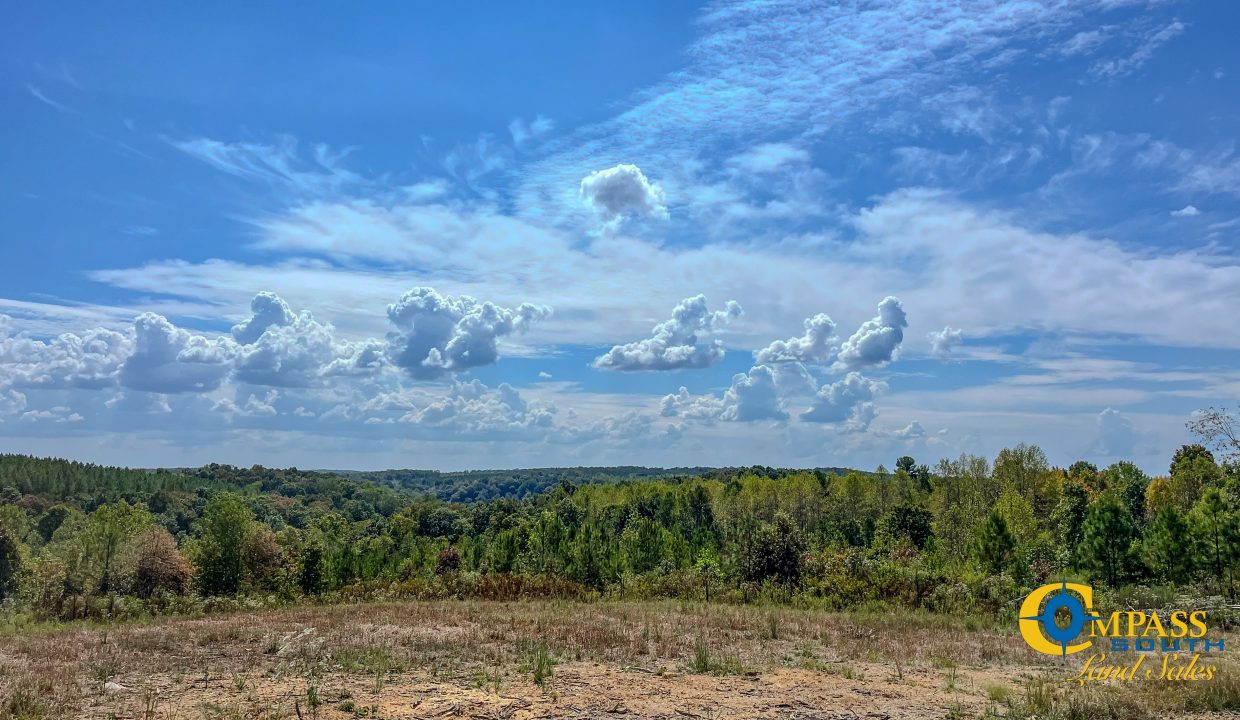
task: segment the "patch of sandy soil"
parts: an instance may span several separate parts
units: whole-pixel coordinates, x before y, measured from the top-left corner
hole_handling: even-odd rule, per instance
[[[976,718],[993,711],[1001,716],[1035,686],[1060,694],[1073,687],[1080,659],[1057,660],[1033,653],[1010,626],[923,614],[845,614],[796,609],[668,603],[419,602],[299,607],[271,611],[121,624],[44,627],[0,637],[0,720],[82,718],[105,720],[340,720],[359,717],[393,719],[458,717],[485,720],[687,718],[845,720]],[[1183,706],[1181,691],[1142,686],[1115,687],[1114,699],[1129,703],[1106,717],[1117,718],[1156,699],[1166,707]],[[551,673],[536,684],[535,667]]]
[[[472,687],[465,683],[438,681],[427,673],[403,673],[377,688],[373,678],[334,673],[321,679],[316,689],[320,705],[309,707],[304,682],[261,678],[248,681],[242,690],[232,679],[207,676],[177,687],[171,678],[133,679],[146,688],[140,691],[118,679],[124,690],[98,693],[88,710],[90,717],[142,718],[150,706],[156,718],[312,718],[378,717],[388,719],[459,717],[493,720],[525,720],[571,718],[607,718],[613,720],[707,718],[799,718],[803,720],[826,720],[868,718],[875,720],[944,718],[953,707],[975,717],[987,708],[986,688],[994,685],[1016,686],[1021,681],[1015,671],[961,668],[953,671],[923,669],[905,670],[901,679],[886,665],[851,664],[850,678],[838,672],[787,668],[735,676],[667,672],[662,674],[638,668],[613,668],[589,662],[567,662],[558,666],[541,688],[528,680],[509,681],[498,691]]]

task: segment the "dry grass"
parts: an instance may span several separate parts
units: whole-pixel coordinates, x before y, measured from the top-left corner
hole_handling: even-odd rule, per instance
[[[0,639],[0,719],[87,718],[302,718],[471,716],[476,717],[718,717],[849,717],[848,709],[878,708],[892,717],[976,717],[989,713],[1010,717],[1091,717],[1077,714],[1053,715],[1051,710],[1103,700],[1118,708],[1154,708],[1202,711],[1235,708],[1240,680],[1233,672],[1181,696],[1123,688],[1088,698],[1062,681],[1075,671],[1028,649],[1010,626],[927,614],[847,614],[780,608],[666,603],[620,603],[440,601],[312,607],[104,627],[29,628]]]

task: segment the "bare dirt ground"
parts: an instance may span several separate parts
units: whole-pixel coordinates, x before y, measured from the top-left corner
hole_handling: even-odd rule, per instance
[[[854,615],[797,610],[668,603],[501,603],[447,601],[304,608],[124,625],[37,629],[0,639],[0,718],[139,718],[144,720],[190,718],[532,718],[746,718],[857,719],[1013,716],[1003,710],[1037,681],[1067,685],[1078,668],[1031,652],[1012,628],[930,615]]]

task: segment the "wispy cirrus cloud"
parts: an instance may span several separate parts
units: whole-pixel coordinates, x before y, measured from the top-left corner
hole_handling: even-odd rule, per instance
[[[31,84],[26,84],[27,93],[40,102],[60,112],[75,115],[81,115],[80,111],[65,104],[51,98],[38,86]]]
[[[673,207],[682,202],[679,191],[697,183],[690,174],[704,155],[745,138],[778,136],[817,137],[846,128],[862,112],[878,112],[898,101],[937,96],[949,90],[980,59],[1003,52],[1008,45],[1035,34],[1056,35],[1086,13],[1108,9],[1106,2],[1067,3],[1053,0],[1017,4],[995,0],[962,6],[951,2],[895,2],[858,10],[849,6],[723,2],[709,7],[698,22],[703,35],[690,47],[688,67],[635,97],[632,106],[608,121],[578,129],[547,145],[543,158],[523,168],[517,194],[521,214],[561,223],[580,218],[584,210],[571,191],[575,181],[597,167],[599,160],[621,162],[640,157],[644,169],[667,179],[668,201]],[[980,128],[977,117],[964,124]]]
[[[280,188],[299,195],[319,195],[338,192],[349,186],[364,184],[363,178],[345,167],[343,162],[349,153],[349,149],[337,151],[322,143],[311,146],[308,153],[303,153],[297,139],[289,135],[281,135],[273,143],[250,142],[227,142],[203,137],[167,140],[173,147],[221,171],[239,178]]]
[[[1154,55],[1161,47],[1183,33],[1187,28],[1186,24],[1178,20],[1174,20],[1167,24],[1147,30],[1138,36],[1135,48],[1125,56],[1099,61],[1090,68],[1091,76],[1102,79],[1114,79],[1139,71]]]

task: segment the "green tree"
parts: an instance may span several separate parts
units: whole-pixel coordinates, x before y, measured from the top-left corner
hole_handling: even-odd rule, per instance
[[[12,595],[17,588],[23,564],[21,548],[20,544],[7,527],[0,527],[0,601]]]
[[[49,542],[55,532],[68,517],[79,512],[75,509],[65,505],[55,505],[45,511],[36,523],[36,529],[44,543]]]
[[[1075,481],[1068,481],[1062,486],[1060,499],[1056,506],[1052,516],[1052,524],[1055,531],[1055,537],[1060,546],[1060,559],[1062,563],[1073,568],[1078,567],[1080,562],[1080,549],[1083,539],[1083,528],[1088,509],[1088,496],[1085,488]]]
[[[995,511],[1001,514],[1009,530],[1012,534],[1018,545],[1028,543],[1037,533],[1038,529],[1032,506],[1026,498],[1010,488],[1003,492],[995,506]]]
[[[710,602],[710,581],[718,575],[720,567],[718,556],[712,551],[704,548],[695,559],[694,570],[703,581],[704,598],[706,602]]]
[[[1199,541],[1201,567],[1208,569],[1220,591],[1225,590],[1229,597],[1235,597],[1235,582],[1234,577],[1236,566],[1240,561],[1240,517],[1219,489],[1213,488],[1206,492],[1191,512],[1190,519]]]
[[[240,589],[244,578],[245,561],[253,530],[253,513],[240,496],[230,493],[217,493],[207,504],[202,517],[198,524],[198,541],[194,548],[194,557],[198,570],[200,588],[205,595],[234,595]]]
[[[494,572],[503,573],[510,573],[516,570],[521,552],[521,548],[517,530],[508,529],[497,533],[489,548],[490,566]]]
[[[1192,579],[1196,551],[1194,540],[1188,524],[1176,508],[1166,507],[1160,511],[1148,528],[1142,545],[1145,560],[1157,577],[1178,586]]]
[[[419,533],[427,537],[443,537],[455,543],[469,528],[459,513],[447,506],[440,506],[427,513],[421,520]]]
[[[933,527],[933,514],[921,507],[906,505],[900,505],[895,507],[880,520],[880,530],[893,539],[906,538],[919,549],[923,549],[928,541],[934,536]]]
[[[1177,451],[1171,466],[1171,473],[1168,483],[1171,499],[1182,512],[1189,512],[1207,490],[1219,486],[1223,478],[1223,472],[1215,462],[1211,453],[1200,445],[1186,445]]]
[[[1170,474],[1174,474],[1179,466],[1203,458],[1209,460],[1210,463],[1214,463],[1215,459],[1213,455],[1204,445],[1198,444],[1188,444],[1182,446],[1176,450],[1173,456],[1169,471]]]
[[[324,574],[324,553],[322,544],[316,541],[311,541],[303,547],[299,557],[298,582],[303,595],[318,595],[325,589]]]
[[[743,572],[745,579],[753,581],[775,579],[786,584],[794,584],[800,581],[807,543],[802,533],[790,516],[780,510],[775,516],[772,522],[761,525],[746,548],[743,563]]]
[[[113,591],[116,580],[117,562],[125,545],[142,531],[155,523],[154,518],[145,507],[132,505],[123,500],[119,502],[100,506],[88,516],[77,539],[85,565],[81,567],[90,579],[85,591],[106,593]]]
[[[664,557],[664,542],[663,531],[657,523],[643,516],[629,519],[621,537],[621,544],[626,567],[632,574],[641,574],[657,569]]]
[[[931,475],[929,469],[926,465],[918,465],[913,457],[909,456],[903,456],[898,458],[896,464],[897,470],[902,470],[913,480],[915,485],[920,492],[928,493],[932,490],[931,481]]]
[[[1007,568],[1012,558],[1016,545],[1016,541],[1009,529],[1001,513],[996,509],[989,516],[981,528],[975,544],[975,556],[983,568],[995,574],[1000,574]]]
[[[1100,498],[1089,508],[1083,528],[1082,558],[1084,565],[1111,587],[1115,587],[1131,573],[1135,564],[1134,541],[1137,537],[1131,515],[1126,504],[1109,492]]]
[[[1036,507],[1038,494],[1042,488],[1050,469],[1046,454],[1039,446],[1022,443],[1013,448],[1006,448],[1000,451],[994,462],[993,477],[1000,488],[1010,488],[1025,498],[1031,506]]]
[[[1098,474],[1098,470],[1097,466],[1089,462],[1080,460],[1073,463],[1068,469],[1067,474],[1068,478],[1080,481],[1089,484],[1093,484],[1096,480]]]

